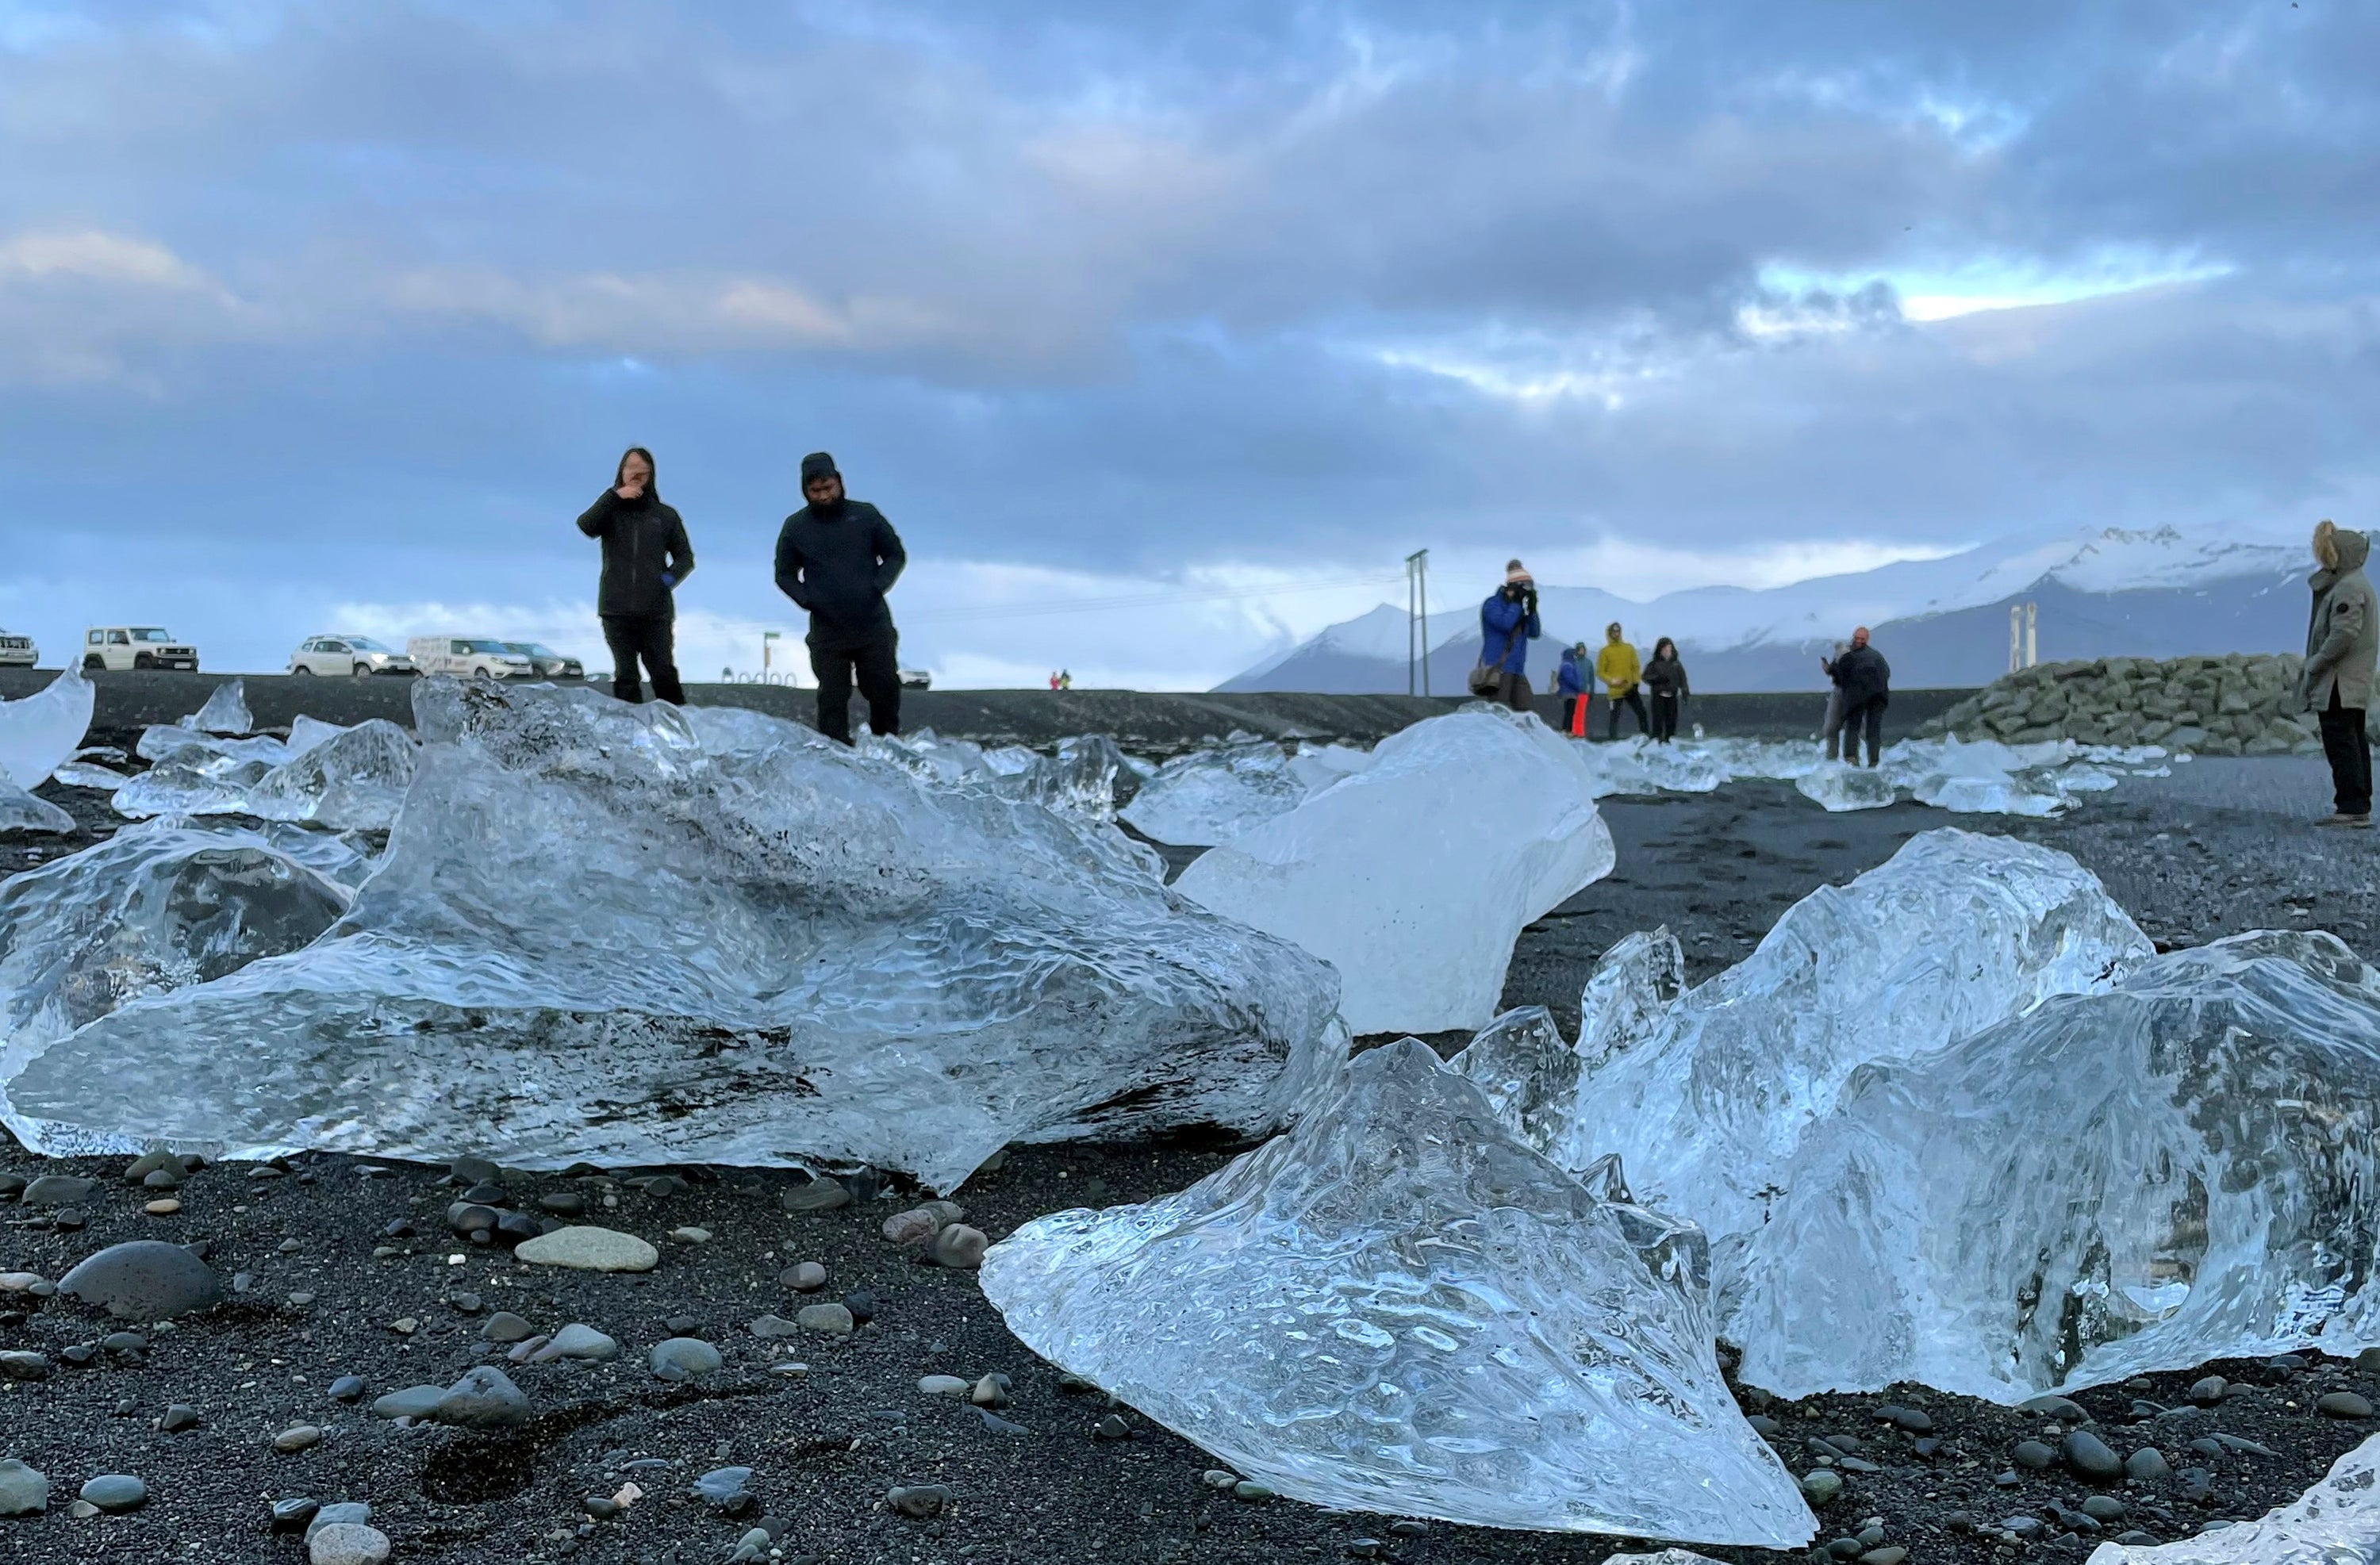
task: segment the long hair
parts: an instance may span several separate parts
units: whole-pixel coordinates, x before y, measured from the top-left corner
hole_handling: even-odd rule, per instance
[[[617,489],[624,480],[625,465],[629,456],[640,456],[648,463],[649,476],[646,486],[646,499],[658,504],[657,466],[650,450],[639,445],[627,448],[622,455],[616,466],[613,488]]]
[[[2325,569],[2335,570],[2338,567],[2339,560],[2336,537],[2338,529],[2334,521],[2325,517],[2318,523],[2313,530],[2312,541],[2313,553],[2317,561]]]
[[[1674,659],[1678,653],[1673,639],[1665,636],[1659,638],[1655,645],[1653,655],[1655,661],[1659,660],[1663,657],[1666,649],[1667,655]]]

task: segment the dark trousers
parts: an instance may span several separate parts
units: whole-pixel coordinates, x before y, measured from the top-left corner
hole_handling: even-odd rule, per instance
[[[1533,691],[1525,674],[1507,670],[1500,673],[1496,699],[1514,711],[1533,711]]]
[[[1857,706],[1848,706],[1842,715],[1840,734],[1841,759],[1857,765],[1861,740],[1864,734],[1867,767],[1874,768],[1879,764],[1882,722],[1888,702],[1885,697],[1877,697]]]
[[[1667,743],[1672,740],[1678,730],[1680,698],[1676,692],[1657,692],[1652,698],[1652,735],[1658,742]]]
[[[2366,733],[2365,709],[2342,706],[2335,682],[2330,701],[2318,718],[2323,746],[2334,779],[2335,810],[2343,815],[2368,815],[2372,807],[2372,765]]]
[[[636,704],[642,698],[638,668],[640,660],[650,675],[656,699],[677,705],[685,705],[684,692],[674,661],[674,619],[666,615],[605,615],[601,616],[606,641],[613,661],[613,694],[621,700]]]
[[[897,660],[897,632],[889,627],[877,636],[862,640],[812,638],[808,642],[812,670],[818,680],[817,723],[820,734],[846,745],[851,742],[849,706],[855,674],[860,693],[868,705],[868,727],[879,735],[898,734],[901,698]]]
[[[1623,696],[1614,697],[1607,694],[1608,738],[1615,741],[1619,736],[1620,716],[1623,707],[1633,711],[1641,734],[1650,733],[1650,722],[1641,689],[1632,688]]]

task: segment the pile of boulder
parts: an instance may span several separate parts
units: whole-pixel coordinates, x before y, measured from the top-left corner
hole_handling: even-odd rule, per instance
[[[2013,745],[2066,739],[2090,745],[2156,745],[2170,751],[2216,756],[2263,755],[2320,751],[2316,718],[2301,710],[2296,689],[2302,660],[2293,654],[2196,655],[2165,661],[2123,657],[2042,664],[2005,676],[1919,729],[1918,736],[1996,740]]]

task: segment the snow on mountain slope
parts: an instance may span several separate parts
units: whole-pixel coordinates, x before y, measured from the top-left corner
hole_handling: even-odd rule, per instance
[[[2191,535],[2170,527],[2138,530],[2102,528],[2020,535],[1936,560],[1900,562],[1865,572],[1815,578],[1771,589],[1703,587],[1635,601],[1599,587],[1541,587],[1548,649],[1575,641],[1600,646],[1605,625],[1617,619],[1640,647],[1665,634],[1727,685],[1697,681],[1705,688],[1793,688],[1806,682],[1804,650],[1842,638],[1853,625],[1897,626],[1908,649],[1926,647],[1925,660],[1903,668],[1903,684],[1967,683],[2005,657],[1990,615],[1975,612],[2027,596],[2051,595],[2059,605],[2046,632],[2042,656],[2096,656],[2125,649],[2150,656],[2234,648],[2195,645],[2193,636],[2249,637],[2262,649],[2286,649],[2288,616],[2303,610],[2291,594],[2310,567],[2302,548],[2257,538]],[[1220,689],[1402,690],[1405,681],[1406,617],[1402,608],[1383,604],[1228,681]],[[1433,689],[1459,680],[1476,642],[1476,600],[1459,599],[1431,618]]]

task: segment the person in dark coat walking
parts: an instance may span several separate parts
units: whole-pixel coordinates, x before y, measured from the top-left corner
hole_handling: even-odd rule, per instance
[[[1857,764],[1859,740],[1864,733],[1868,769],[1879,765],[1881,724],[1888,698],[1889,668],[1885,659],[1869,643],[1869,630],[1863,625],[1853,631],[1851,647],[1833,661],[1822,665],[1842,695],[1841,740],[1843,761]]]
[[[1508,561],[1506,583],[1483,602],[1481,613],[1482,642],[1480,667],[1493,685],[1476,692],[1486,698],[1499,701],[1516,711],[1533,710],[1533,694],[1525,673],[1526,642],[1542,635],[1536,584],[1518,560]]]
[[[652,455],[643,447],[632,447],[619,459],[613,484],[577,521],[582,533],[601,540],[602,562],[597,608],[613,662],[613,695],[631,704],[642,699],[638,667],[641,660],[658,700],[683,706],[685,694],[674,661],[674,589],[690,575],[696,564],[682,519],[674,509],[658,499]]]
[[[1682,698],[1691,697],[1687,677],[1673,639],[1664,637],[1658,640],[1651,659],[1642,670],[1643,684],[1651,696],[1653,738],[1659,743],[1671,743],[1678,728]]]
[[[873,504],[848,499],[832,456],[820,451],[805,456],[800,467],[806,506],[785,518],[776,548],[774,579],[781,590],[811,616],[807,641],[817,683],[817,727],[828,738],[850,744],[849,704],[854,677],[868,707],[868,726],[878,735],[899,733],[900,692],[896,631],[886,596],[905,566],[905,550],[890,524]]]
[[[2313,531],[2313,549],[2319,569],[2308,579],[2313,597],[2305,658],[2298,690],[2305,710],[2316,711],[2324,747],[2334,778],[2335,811],[2323,824],[2368,829],[2372,804],[2372,768],[2365,721],[2374,678],[2375,654],[2380,652],[2380,610],[2364,569],[2370,548],[2366,533],[2338,528],[2326,518]]]

